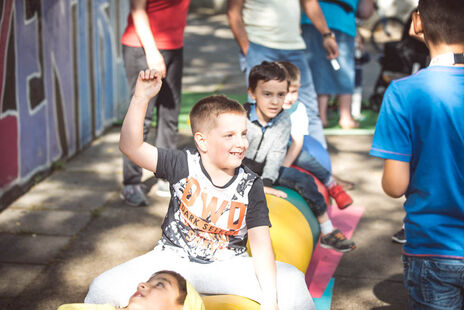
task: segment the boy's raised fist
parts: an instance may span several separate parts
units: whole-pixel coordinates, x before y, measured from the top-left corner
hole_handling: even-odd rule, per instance
[[[162,84],[161,75],[159,72],[153,69],[147,69],[139,72],[139,73],[135,88],[134,97],[141,97],[146,99],[150,99],[158,94]]]

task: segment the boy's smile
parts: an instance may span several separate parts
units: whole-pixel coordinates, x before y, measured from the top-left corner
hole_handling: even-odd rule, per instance
[[[256,102],[256,109],[257,115],[259,120],[263,125],[267,123],[281,112],[288,90],[288,83],[286,80],[282,81],[276,80],[270,80],[266,82],[261,80],[257,84],[257,85],[254,91],[249,90],[250,95]]]
[[[248,146],[248,142],[246,137],[247,127],[247,119],[244,114],[230,113],[223,113],[217,117],[215,127],[209,130],[210,131],[206,134],[207,142],[207,156],[211,163],[218,168],[233,174],[236,168],[241,165],[243,158],[245,157]]]

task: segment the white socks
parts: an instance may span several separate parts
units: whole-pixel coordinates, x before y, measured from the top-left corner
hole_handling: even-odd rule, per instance
[[[320,224],[320,227],[322,235],[325,235],[331,233],[334,229],[334,228],[331,221],[329,220],[328,220],[325,222]]]

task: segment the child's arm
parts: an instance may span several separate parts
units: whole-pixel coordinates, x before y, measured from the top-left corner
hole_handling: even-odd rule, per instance
[[[290,167],[296,159],[300,153],[303,146],[304,138],[304,136],[292,136],[292,138],[291,143],[286,155],[282,164],[282,166],[286,167]]]
[[[243,54],[246,55],[248,50],[249,44],[250,44],[248,38],[244,23],[242,17],[242,10],[245,0],[227,0],[227,12],[229,24],[231,28],[233,34]]]
[[[137,35],[141,42],[145,52],[148,68],[157,70],[162,75],[160,76],[165,77],[166,73],[166,67],[165,63],[164,58],[158,49],[149,23],[149,19],[148,15],[146,11],[146,4],[147,0],[130,0],[130,6],[131,14],[134,24]]]
[[[160,75],[156,70],[148,70],[140,71],[136,84],[135,91],[121,129],[119,145],[120,150],[130,159],[143,168],[155,172],[156,170],[158,151],[155,147],[143,141],[143,125],[149,100],[159,92],[162,83]]]
[[[407,162],[389,159],[385,159],[384,164],[384,169],[382,179],[382,186],[385,193],[390,196],[394,198],[398,198],[405,194],[409,184],[410,178],[410,166],[409,162]]]
[[[276,267],[274,252],[273,252],[269,230],[269,226],[257,226],[259,227],[254,227],[248,230],[248,234],[249,242],[256,274],[261,287],[262,295],[263,297],[261,305],[261,309],[269,309],[273,310],[278,309],[277,302]]]

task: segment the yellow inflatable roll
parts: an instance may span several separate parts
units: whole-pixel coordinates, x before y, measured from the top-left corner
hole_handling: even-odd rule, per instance
[[[276,260],[290,264],[296,267],[305,274],[313,252],[313,244],[315,239],[313,236],[314,227],[311,227],[307,217],[295,206],[287,200],[270,195],[266,195],[270,218],[272,225],[270,230],[271,238]],[[240,296],[230,295],[216,295],[212,296],[203,296],[206,310],[248,310],[259,309],[259,304],[249,299]]]

